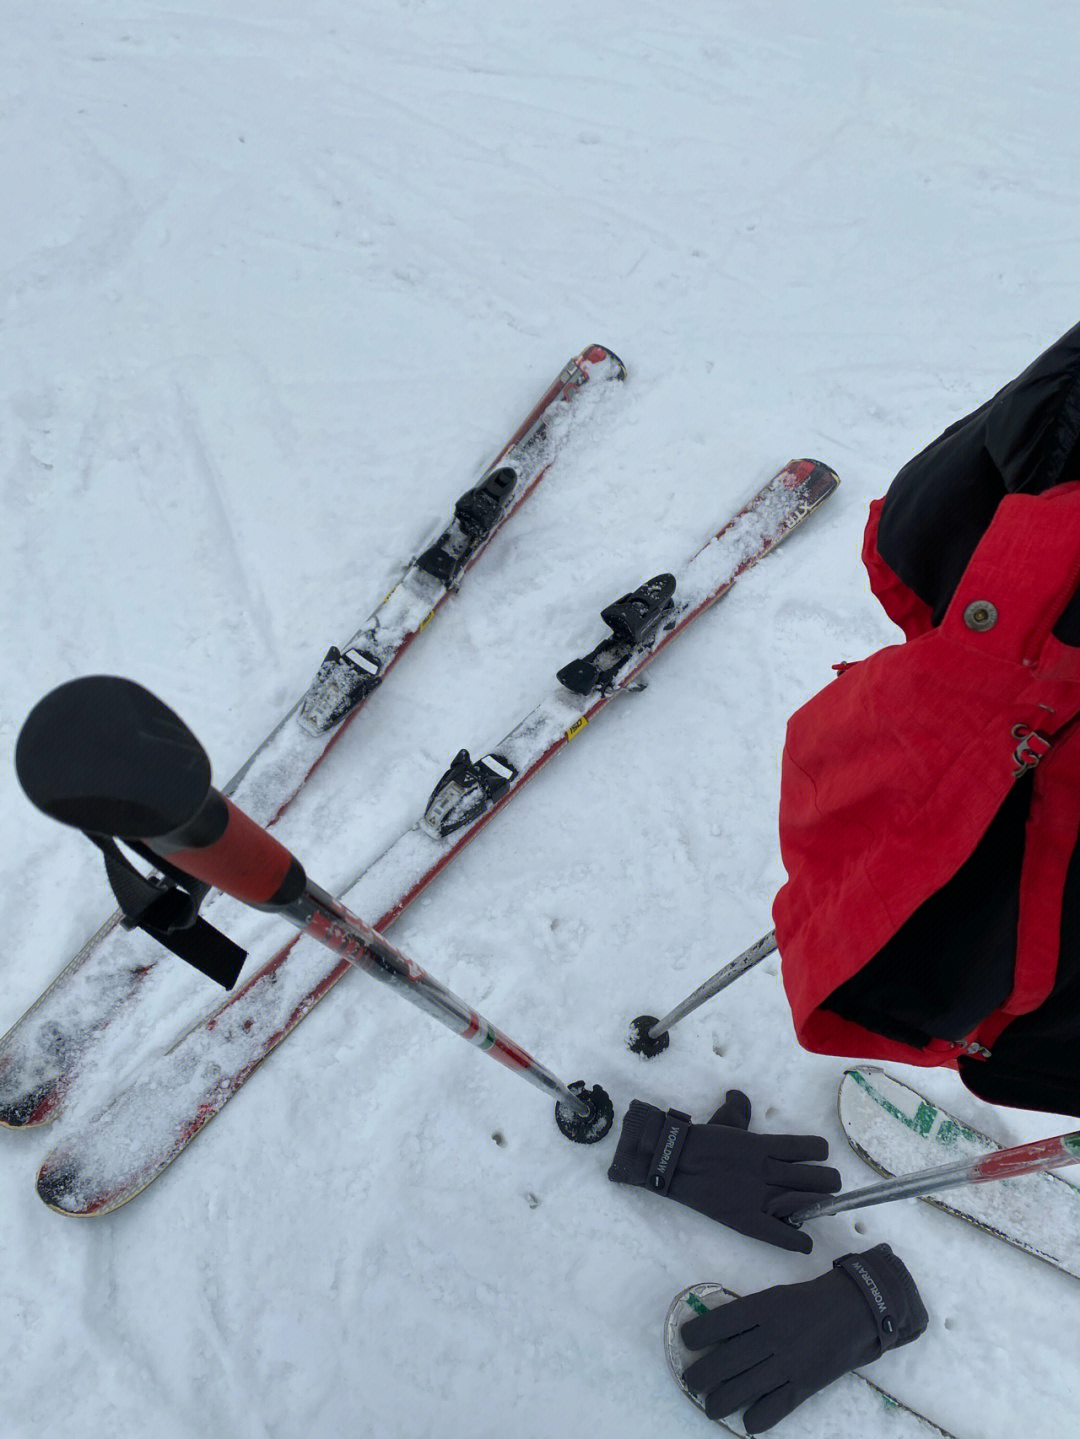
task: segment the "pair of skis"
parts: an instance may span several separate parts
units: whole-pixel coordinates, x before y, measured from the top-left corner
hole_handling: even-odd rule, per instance
[[[585,657],[561,669],[558,688],[487,754],[474,761],[462,750],[438,783],[421,819],[351,884],[344,899],[353,910],[375,917],[378,930],[390,925],[521,786],[618,694],[631,687],[646,664],[831,493],[837,482],[833,472],[813,461],[797,461],[780,471],[674,575],[658,576],[602,612],[612,634]],[[37,1184],[43,1199],[64,1213],[104,1213],[127,1201],[161,1173],[350,966],[344,961],[308,956],[304,964],[287,963],[295,940],[268,960],[226,1002],[194,1027],[43,1164]],[[350,715],[354,712],[501,522],[546,470],[588,383],[623,377],[622,365],[597,345],[572,361],[482,482],[459,501],[452,524],[413,562],[400,585],[348,645],[329,652],[312,689],[236,776],[229,789],[254,819],[274,821]],[[7,1123],[40,1123],[55,1113],[87,1044],[142,985],[151,960],[144,943],[120,929],[114,917],[0,1045],[0,1089]]]
[[[838,481],[830,469],[811,461],[794,461],[777,474],[675,574],[659,575],[601,612],[612,633],[585,656],[559,670],[559,687],[488,753],[473,761],[463,749],[437,784],[422,818],[352,883],[344,899],[386,928],[541,766],[577,734],[616,695],[632,687],[654,656],[831,493]],[[582,407],[575,398],[591,381],[623,378],[623,367],[611,353],[595,345],[571,362],[480,482],[459,499],[452,519],[410,564],[398,586],[346,645],[330,650],[308,692],[226,787],[256,820],[275,822],[340,732],[482,552],[490,538],[545,474]],[[265,963],[238,992],[179,1039],[171,1050],[44,1161],[38,1191],[54,1208],[70,1214],[106,1213],[127,1201],[159,1175],[348,968],[345,962],[305,968],[288,962],[295,940]],[[123,927],[118,913],[93,938],[0,1044],[0,1102],[3,1122],[15,1128],[44,1122],[56,1114],[85,1050],[118,1009],[131,1001],[157,957]],[[854,1150],[885,1174],[924,1163],[926,1144],[990,1153],[994,1143],[936,1110],[914,1092],[875,1071],[853,1070],[840,1089],[840,1118]],[[859,1375],[845,1380],[842,1398],[859,1430],[885,1426],[902,1436],[946,1433]],[[1076,1275],[1075,1245],[1047,1249],[992,1208],[986,1213],[930,1200]],[[672,1371],[680,1378],[677,1325],[706,1302],[732,1297],[722,1286],[708,1283],[683,1292],[671,1304],[666,1331]],[[1037,1198],[1061,1211],[1057,1234],[1075,1233],[1080,1194],[1062,1181],[1043,1174],[1024,1182],[1042,1185]]]
[[[462,750],[436,785],[423,816],[347,887],[341,901],[352,913],[372,916],[375,930],[384,931],[535,774],[618,695],[635,686],[642,670],[696,618],[730,589],[740,575],[781,540],[836,489],[837,478],[826,466],[806,459],[786,465],[673,575],[657,576],[603,611],[611,634],[586,656],[562,668],[557,687],[490,751],[474,760]],[[39,1194],[62,1213],[90,1214],[109,1212],[133,1197],[161,1173],[350,967],[348,962],[305,947],[303,962],[293,962],[295,939],[277,952],[214,1012],[192,1028],[130,1086],[45,1159],[38,1177]]]
[[[590,345],[566,365],[478,481],[459,498],[449,519],[431,533],[372,615],[341,646],[330,649],[308,689],[222,789],[259,824],[274,825],[367,700],[477,562],[492,539],[542,481],[575,430],[595,407],[595,400],[626,375],[621,361],[604,346]],[[13,1129],[39,1125],[55,1117],[89,1047],[126,1006],[132,1004],[164,957],[159,946],[122,927],[123,913],[118,909],[89,939],[53,983],[0,1041],[0,1124]],[[212,895],[204,908],[212,914],[218,896]]]

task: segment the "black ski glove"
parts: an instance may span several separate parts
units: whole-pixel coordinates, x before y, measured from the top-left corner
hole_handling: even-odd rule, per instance
[[[703,1396],[707,1417],[719,1420],[745,1407],[742,1423],[754,1435],[771,1428],[810,1396],[844,1374],[879,1357],[884,1351],[916,1340],[927,1328],[927,1314],[911,1275],[887,1244],[880,1244],[860,1254],[848,1254],[836,1260],[831,1270],[813,1280],[778,1286],[719,1305],[708,1314],[684,1323],[679,1334],[687,1348],[709,1350],[685,1369],[682,1378],[690,1390]]]
[[[805,1162],[828,1158],[828,1142],[820,1136],[764,1135],[748,1133],[751,1103],[742,1092],[733,1089],[708,1124],[693,1124],[687,1115],[675,1110],[664,1111],[638,1100],[630,1102],[608,1177],[611,1181],[647,1187],[668,1196],[742,1233],[789,1250],[810,1253],[812,1239],[776,1215],[777,1209],[788,1212],[811,1203],[809,1196],[837,1191],[842,1181],[836,1169]]]

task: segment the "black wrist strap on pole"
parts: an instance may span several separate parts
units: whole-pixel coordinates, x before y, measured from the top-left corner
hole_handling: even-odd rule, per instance
[[[209,887],[189,877],[136,842],[129,842],[132,849],[162,872],[162,878],[144,875],[127,859],[111,836],[84,832],[103,854],[106,874],[122,914],[124,928],[145,930],[154,940],[227,990],[233,988],[246,958],[246,951],[197,914]]]

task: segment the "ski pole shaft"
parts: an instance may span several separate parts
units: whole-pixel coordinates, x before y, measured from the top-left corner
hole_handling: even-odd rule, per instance
[[[789,1217],[800,1225],[807,1220],[907,1197],[917,1197],[963,1185],[974,1185],[1040,1171],[1053,1169],[1080,1162],[1080,1130],[998,1151],[991,1154],[888,1179],[870,1186],[816,1202]]]
[[[302,865],[290,851],[210,784],[210,764],[203,747],[179,717],[152,694],[130,681],[100,676],[69,682],[45,697],[26,720],[16,748],[16,768],[27,796],[47,814],[90,834],[121,839],[206,885],[215,887],[246,904],[278,914],[350,962],[383,981],[440,1022],[556,1098],[578,1121],[594,1118],[593,1106],[336,900],[308,880]]]
[[[516,1043],[339,902],[307,880],[299,897],[276,910],[302,931],[365,972],[387,984],[413,1004],[541,1090],[545,1090],[582,1119],[591,1115],[591,1107]]]
[[[674,1025],[776,950],[775,931],[770,931],[699,987],[666,1015],[654,1023],[648,1032],[648,1037],[654,1040],[671,1029]]]
[[[326,892],[308,880],[300,862],[283,845],[212,787],[201,811],[186,829],[167,837],[144,841],[148,848],[184,872],[245,902],[280,914],[301,931],[397,991],[402,996],[533,1084],[551,1093],[581,1119],[590,1115],[590,1106],[503,1033]],[[219,813],[220,834],[205,844],[191,842],[208,826],[208,811]]]

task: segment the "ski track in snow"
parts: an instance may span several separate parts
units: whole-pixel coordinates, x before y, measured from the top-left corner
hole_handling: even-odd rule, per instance
[[[633,1014],[665,1011],[764,931],[781,870],[774,831],[778,760],[787,714],[831,677],[830,667],[899,638],[872,601],[857,557],[867,506],[906,459],[1021,368],[1078,317],[1076,11],[1062,0],[1025,12],[998,0],[762,7],[732,0],[674,9],[657,1],[481,5],[472,0],[130,5],[16,0],[5,15],[2,279],[5,301],[0,387],[0,741],[10,750],[27,710],[48,688],[81,672],[128,673],[181,711],[227,777],[306,684],[326,649],[371,610],[428,528],[485,466],[567,356],[594,340],[620,352],[630,374],[347,734],[279,828],[321,884],[340,886],[412,821],[455,750],[490,747],[549,688],[555,669],[596,642],[603,604],[684,558],[786,458],[808,453],[836,467],[843,485],[824,510],[656,662],[647,690],[612,707],[507,809],[396,927],[393,940],[565,1078],[604,1083],[620,1115],[633,1095],[707,1115],[730,1084],[751,1094],[758,1126],[827,1133],[848,1188],[871,1177],[844,1145],[833,1107],[842,1062],[799,1052],[772,962],[679,1025],[666,1056],[646,1066],[622,1047]],[[578,1151],[560,1139],[543,1098],[359,976],[348,976],[149,1192],[109,1218],[74,1223],[42,1207],[31,1182],[43,1154],[217,1000],[200,978],[172,968],[94,1052],[64,1118],[44,1132],[0,1135],[1,1439],[78,1430],[115,1439],[282,1439],[317,1432],[433,1439],[463,1432],[621,1439],[705,1431],[666,1373],[660,1333],[669,1298],[688,1283],[715,1278],[743,1292],[816,1274],[841,1252],[888,1240],[914,1271],[932,1318],[926,1338],[874,1365],[870,1376],[965,1439],[1065,1439],[1080,1405],[1080,1285],[914,1201],[819,1222],[812,1259],[777,1253],[604,1177],[614,1140]],[[0,772],[0,880],[8,961],[0,970],[0,1031],[16,1018],[112,907],[93,852],[28,807],[7,764]],[[896,1071],[1005,1144],[1072,1127],[1067,1120],[989,1109],[945,1073]],[[282,929],[231,907],[237,937],[265,958]]]

